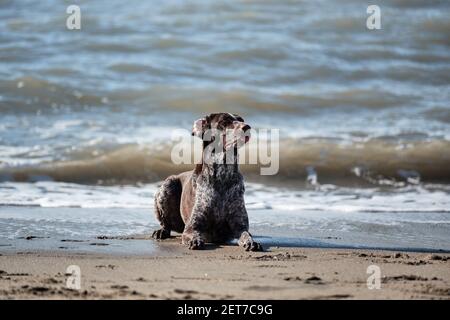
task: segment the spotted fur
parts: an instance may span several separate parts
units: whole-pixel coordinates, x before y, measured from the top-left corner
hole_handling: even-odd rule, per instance
[[[249,222],[244,200],[245,189],[243,176],[239,171],[236,148],[235,152],[234,163],[230,164],[221,163],[225,154],[220,152],[212,155],[213,161],[206,163],[199,164],[194,170],[171,176],[166,179],[155,196],[155,214],[162,228],[153,232],[153,237],[157,239],[164,239],[170,237],[170,231],[182,232],[182,243],[186,245],[191,249],[202,249],[206,243],[224,243],[234,239],[238,239],[238,244],[248,251],[257,251],[262,250],[261,245],[254,240],[249,232]],[[214,128],[227,129],[232,123],[241,122],[246,128],[250,128],[239,116],[227,113],[210,114],[193,125],[197,135],[199,123],[206,128]],[[204,141],[204,148],[208,145]]]

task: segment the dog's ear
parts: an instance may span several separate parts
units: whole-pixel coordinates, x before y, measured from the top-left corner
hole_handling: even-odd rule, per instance
[[[203,136],[203,133],[205,128],[206,120],[205,118],[201,118],[199,119],[198,119],[194,122],[192,132],[192,136],[196,136],[200,138],[204,137]]]
[[[243,118],[237,114],[233,114],[233,115],[237,120],[241,122],[245,122]]]

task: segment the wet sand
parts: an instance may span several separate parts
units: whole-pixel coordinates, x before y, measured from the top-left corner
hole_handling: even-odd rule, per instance
[[[161,254],[115,254],[90,252],[78,253],[63,249],[59,251],[45,251],[31,250],[20,252],[0,250],[0,299],[7,299],[450,299],[450,255],[446,253],[402,252],[377,250],[276,247],[269,248],[264,252],[248,253],[233,245],[208,248],[204,251],[190,251],[179,244],[179,239],[175,238],[158,244]],[[66,289],[66,268],[70,265],[78,265],[81,270],[81,290]],[[381,269],[381,289],[369,290],[367,286],[367,267],[374,264]]]

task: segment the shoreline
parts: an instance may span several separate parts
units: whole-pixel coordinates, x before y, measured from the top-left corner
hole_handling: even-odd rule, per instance
[[[27,252],[46,254],[85,254],[111,256],[121,256],[144,257],[165,256],[185,251],[187,247],[181,244],[181,235],[173,232],[172,238],[161,241],[153,240],[149,234],[118,236],[74,237],[64,237],[30,235],[12,239],[0,238],[0,254],[17,254]],[[261,243],[265,252],[270,252],[275,249],[281,248],[323,250],[351,250],[374,251],[432,254],[450,254],[450,250],[434,248],[420,247],[384,246],[354,245],[336,242],[339,238],[329,236],[320,239],[276,236],[262,236],[254,233],[255,240]],[[235,240],[229,243],[221,244],[206,243],[206,250],[217,250],[228,247],[237,247],[237,241]]]
[[[450,255],[418,252],[400,252],[380,250],[288,247],[273,247],[264,252],[246,252],[234,245],[208,247],[205,251],[191,251],[179,244],[178,237],[160,244],[164,247],[165,255],[112,254],[90,252],[80,253],[30,250],[25,252],[6,252],[0,249],[0,299],[450,299]],[[78,265],[81,271],[81,290],[66,289],[66,270],[69,265]],[[371,265],[377,265],[381,271],[381,289],[369,290],[367,286],[367,268]]]
[[[264,247],[335,248],[450,253],[449,233],[450,229],[449,218],[447,212],[349,212],[334,210],[285,210],[261,207],[249,209],[250,231]],[[37,250],[101,253],[115,252],[121,254],[165,254],[164,243],[149,241],[151,232],[159,227],[151,208],[88,208],[56,207],[20,207],[2,206],[0,210],[0,224],[4,226],[0,235],[0,252],[32,251]],[[301,201],[314,203],[317,199],[312,196]],[[251,201],[249,206],[256,206]]]

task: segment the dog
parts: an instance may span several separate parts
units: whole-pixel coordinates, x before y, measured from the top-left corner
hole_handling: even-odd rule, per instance
[[[242,247],[247,251],[263,251],[262,246],[254,240],[249,231],[249,222],[244,200],[244,193],[245,189],[243,177],[239,170],[237,155],[237,149],[247,143],[250,137],[250,127],[239,115],[228,113],[213,113],[195,121],[192,130],[192,135],[203,139],[203,153],[201,163],[196,165],[194,170],[170,176],[164,181],[155,195],[155,215],[162,228],[154,231],[152,237],[158,240],[169,238],[172,230],[182,234],[182,243],[194,250],[205,248],[205,243],[225,243],[234,239],[238,239],[238,245]],[[231,139],[226,137],[231,133]]]

